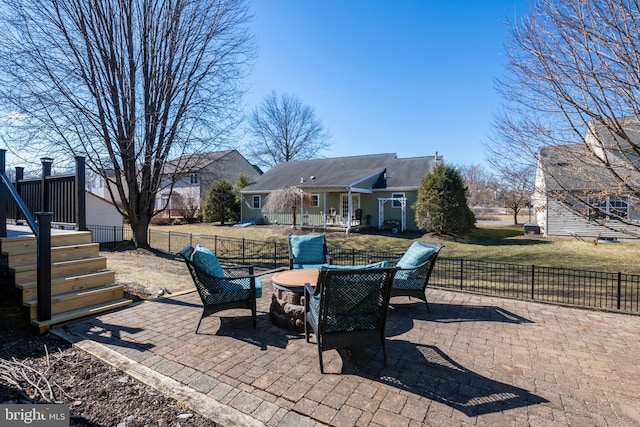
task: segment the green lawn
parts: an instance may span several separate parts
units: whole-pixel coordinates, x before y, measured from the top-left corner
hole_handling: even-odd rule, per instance
[[[440,254],[444,257],[521,264],[534,264],[538,266],[571,268],[575,269],[640,274],[640,243],[600,243],[596,245],[591,241],[583,241],[567,238],[545,238],[537,236],[523,236],[522,227],[508,226],[481,226],[457,241],[413,233],[383,234],[378,232],[345,234],[344,231],[327,231],[329,248],[372,250],[402,253],[410,246],[413,241],[424,239],[443,243],[445,247]],[[181,225],[152,227],[157,230],[241,238],[265,241],[286,241],[287,235],[291,230],[286,226],[260,226],[240,227],[222,226],[210,224]]]

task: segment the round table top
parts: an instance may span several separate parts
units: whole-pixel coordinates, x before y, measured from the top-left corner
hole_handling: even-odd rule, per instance
[[[302,293],[303,292],[305,283],[309,283],[313,286],[315,286],[317,282],[319,272],[318,269],[312,268],[307,269],[300,269],[288,270],[277,273],[272,276],[272,285],[276,288],[283,290]]]

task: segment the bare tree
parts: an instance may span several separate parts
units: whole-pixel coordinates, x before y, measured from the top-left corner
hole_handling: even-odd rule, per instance
[[[251,143],[248,147],[248,155],[252,158],[261,166],[271,167],[278,163],[296,160],[304,160],[318,157],[321,152],[329,147],[330,136],[320,121],[316,119],[314,111],[311,107],[303,105],[300,99],[292,95],[285,94],[278,98],[277,93],[273,92],[265,98],[263,103],[253,111],[248,120],[248,132],[251,138]]]
[[[296,228],[296,215],[302,205],[304,207],[310,206],[311,202],[311,198],[310,194],[301,192],[301,190],[294,186],[275,190],[268,195],[263,206],[262,211],[265,213],[292,213],[292,228]]]
[[[499,89],[506,101],[505,112],[496,117],[492,151],[495,160],[505,168],[516,170],[518,165],[530,164],[539,159],[541,166],[550,165],[548,173],[558,172],[571,177],[570,183],[585,182],[585,191],[576,193],[557,175],[554,183],[565,188],[554,188],[555,192],[564,191],[564,197],[580,199],[576,206],[588,206],[575,212],[590,212],[601,207],[590,199],[588,191],[596,187],[587,185],[592,179],[586,171],[592,171],[594,165],[605,172],[609,193],[639,197],[638,173],[640,150],[640,134],[638,126],[640,115],[640,4],[635,1],[605,0],[539,0],[532,4],[528,17],[512,27],[512,35],[507,47],[509,77],[499,83]],[[571,159],[541,159],[544,148],[570,144],[581,146],[580,155],[567,154]],[[624,214],[616,217],[623,223],[629,220]],[[566,199],[567,205],[575,205]]]
[[[108,187],[113,199],[122,201],[121,212],[132,226],[134,242],[139,246],[147,246],[147,230],[154,211],[154,203],[164,165],[168,158],[198,152],[220,143],[238,123],[237,109],[242,92],[240,85],[253,51],[253,38],[247,33],[248,9],[243,0],[188,1],[178,0],[97,0],[88,2],[84,0],[3,0],[0,9],[0,62],[0,98],[6,113],[19,118],[10,123],[11,131],[4,134],[8,142],[41,155],[59,156],[85,155],[89,169],[97,173],[110,169],[115,170],[115,188]],[[175,165],[174,175],[179,178],[192,168],[188,161]]]
[[[532,199],[533,187],[533,179],[534,175],[533,171],[529,166],[515,170],[509,171],[503,171],[500,180],[501,189],[500,196],[503,200],[505,208],[511,211],[513,215],[513,225],[518,224],[518,215],[521,210],[529,205]]]
[[[478,206],[486,207],[495,205],[495,193],[499,186],[497,178],[483,166],[479,164],[472,164],[459,167],[464,179],[467,190],[467,200],[468,204],[471,208]]]
[[[198,214],[200,210],[199,202],[198,198],[191,195],[182,196],[182,194],[175,192],[171,198],[171,203],[173,207],[177,214],[183,217],[188,223],[192,223],[196,221]]]

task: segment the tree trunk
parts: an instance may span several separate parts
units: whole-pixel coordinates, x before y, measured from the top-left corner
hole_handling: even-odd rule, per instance
[[[518,212],[514,210],[513,216],[514,224],[515,225],[519,224],[518,223]]]
[[[135,222],[131,220],[131,225],[133,233],[133,242],[136,248],[143,248],[149,247],[148,234],[148,230],[150,222],[150,218],[137,218]]]

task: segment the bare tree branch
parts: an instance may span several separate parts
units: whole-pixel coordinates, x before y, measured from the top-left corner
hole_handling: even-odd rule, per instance
[[[253,51],[253,40],[245,28],[250,16],[243,0],[190,1],[186,0],[128,0],[116,2],[105,0],[19,0],[3,1],[0,10],[0,29],[4,35],[0,42],[0,94],[6,114],[17,112],[23,119],[9,123],[5,144],[68,160],[72,154],[86,156],[88,168],[97,173],[115,169],[116,195],[109,186],[112,199],[122,201],[122,213],[134,228],[134,239],[138,245],[146,245],[146,231],[154,211],[154,203],[164,165],[168,158],[201,151],[222,143],[241,118],[237,109],[242,90],[240,85]],[[191,167],[188,163],[175,166],[178,171]]]
[[[251,144],[248,148],[249,156],[262,166],[271,167],[278,163],[296,160],[304,160],[318,157],[319,153],[328,148],[330,136],[325,130],[323,125],[316,119],[314,111],[311,107],[303,105],[300,99],[294,96],[285,94],[278,98],[277,94],[274,92],[265,98],[262,105],[256,108],[249,117],[248,132],[252,139]]]

